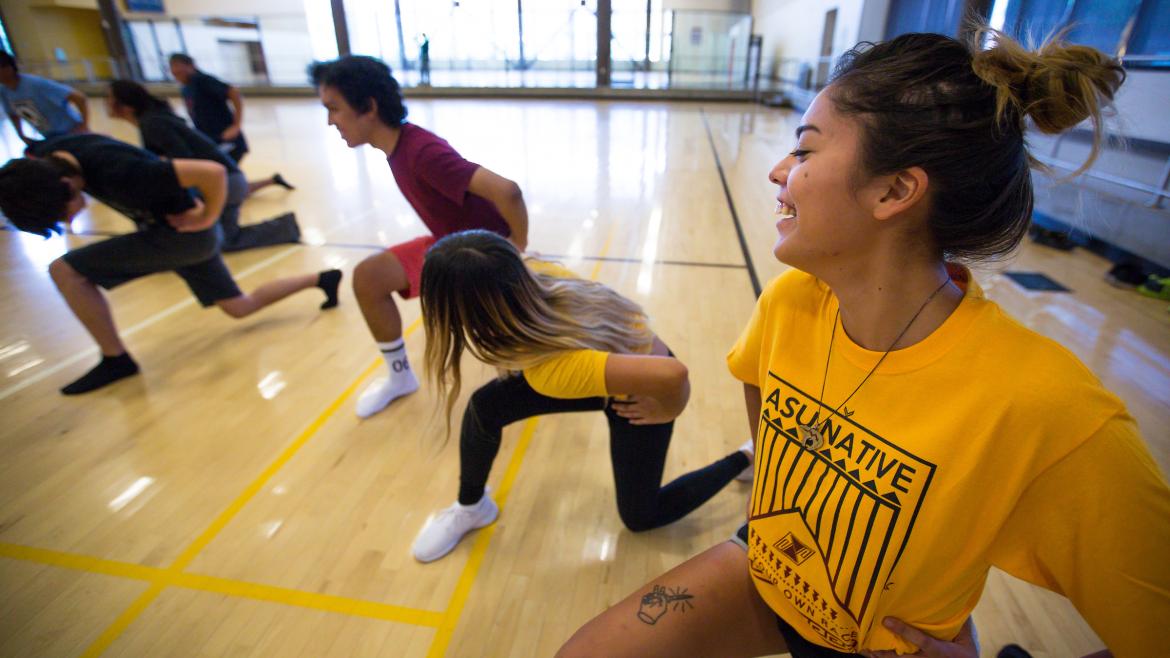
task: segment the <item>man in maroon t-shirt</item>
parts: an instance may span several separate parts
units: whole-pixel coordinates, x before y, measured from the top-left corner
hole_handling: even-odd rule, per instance
[[[461,157],[445,140],[418,126],[405,122],[406,111],[398,84],[385,63],[371,57],[349,56],[311,66],[310,75],[332,124],[351,148],[369,144],[385,153],[400,190],[432,234],[393,246],[358,263],[353,275],[353,288],[364,318],[388,365],[388,377],[370,384],[359,397],[356,407],[357,416],[367,417],[386,407],[391,401],[418,389],[418,380],[410,369],[402,337],[401,316],[391,295],[397,291],[405,300],[417,296],[424,254],[437,239],[454,232],[481,228],[504,235],[523,252],[527,243],[527,211],[519,185]]]

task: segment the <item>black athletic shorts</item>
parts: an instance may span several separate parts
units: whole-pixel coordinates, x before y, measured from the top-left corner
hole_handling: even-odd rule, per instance
[[[778,628],[788,647],[789,652],[793,658],[865,658],[859,654],[838,652],[834,650],[812,643],[799,634],[794,628],[780,617],[775,615]],[[740,527],[731,540],[746,551],[748,538],[748,525],[745,523]]]
[[[211,229],[193,233],[180,233],[168,227],[148,226],[134,233],[115,237],[68,252],[62,259],[91,282],[108,290],[130,281],[154,273],[173,271],[185,281],[202,306],[211,306],[217,301],[236,297],[242,294],[219,253],[221,230],[218,224]]]

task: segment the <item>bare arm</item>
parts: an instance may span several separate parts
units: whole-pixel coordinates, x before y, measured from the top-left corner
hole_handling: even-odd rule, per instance
[[[750,434],[753,441],[753,445],[758,442],[759,421],[761,408],[761,393],[759,387],[743,383],[745,401],[745,405]]]
[[[185,213],[175,216],[169,216],[168,219],[176,229],[182,232],[192,232],[205,230],[213,226],[222,214],[226,199],[227,189],[226,167],[216,162],[207,160],[177,159],[172,161],[179,183],[184,188],[194,187],[200,192],[203,202]]]
[[[486,199],[495,206],[511,230],[510,240],[522,253],[527,247],[528,219],[527,211],[522,192],[516,183],[481,166],[474,173],[469,184],[469,192]]]
[[[88,132],[89,129],[88,124],[89,113],[88,112],[88,102],[86,96],[82,93],[76,90],[71,90],[67,98],[68,101],[73,103],[78,109],[81,116],[81,130]]]
[[[223,133],[221,137],[225,140],[233,140],[241,133],[244,110],[244,105],[242,97],[238,89],[230,86],[227,92],[228,99],[232,106],[234,119],[233,123]]]
[[[605,375],[607,391],[612,395],[626,395],[631,397],[627,400],[616,400],[612,403],[616,411],[635,425],[661,424],[677,418],[685,408],[690,394],[690,387],[687,367],[675,357],[666,356],[621,354],[610,354],[606,362]]]
[[[753,453],[758,450],[760,413],[761,409],[761,393],[759,387],[744,382],[743,386],[745,402],[745,406],[750,433],[753,444]],[[750,519],[751,513],[751,498],[749,495],[747,503],[747,515]]]

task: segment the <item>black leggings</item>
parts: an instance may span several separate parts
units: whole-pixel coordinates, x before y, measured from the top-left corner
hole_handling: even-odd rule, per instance
[[[750,464],[744,453],[737,451],[706,467],[681,476],[665,486],[661,486],[665,460],[673,428],[673,422],[656,425],[632,425],[609,406],[606,398],[561,399],[545,396],[533,390],[521,374],[491,381],[473,393],[463,417],[460,440],[461,474],[459,502],[468,506],[482,499],[492,463],[498,452],[503,428],[516,421],[543,414],[605,410],[610,430],[610,448],[619,514],[626,527],[635,532],[657,528],[680,519],[710,499]]]

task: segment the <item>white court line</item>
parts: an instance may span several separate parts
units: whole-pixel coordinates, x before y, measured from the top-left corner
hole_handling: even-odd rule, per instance
[[[98,347],[89,347],[27,378],[0,391],[0,401],[87,358],[91,358],[98,354]],[[195,299],[189,298],[150,316],[118,334],[124,338],[132,336],[138,332],[163,320],[170,316],[195,304]],[[238,273],[233,273],[233,279],[243,279],[296,252],[297,247],[290,247]],[[352,223],[373,214],[373,210],[367,210],[344,222],[325,231],[327,235]]]

